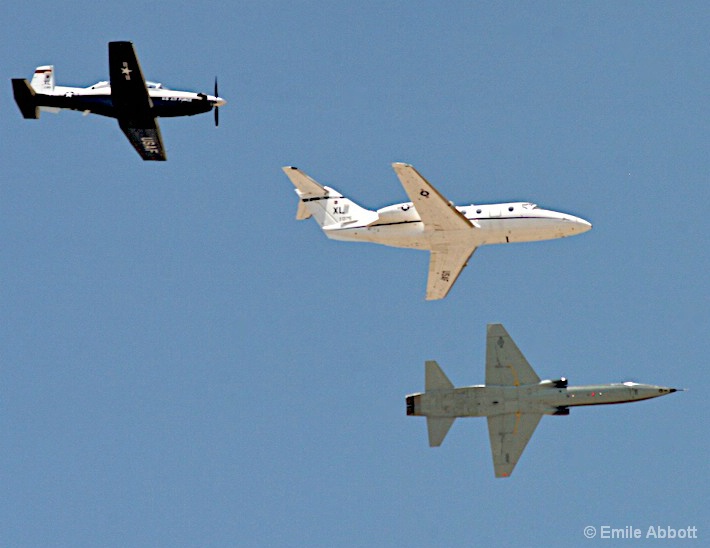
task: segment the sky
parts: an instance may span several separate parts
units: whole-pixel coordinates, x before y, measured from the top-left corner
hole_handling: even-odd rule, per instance
[[[601,527],[697,527],[698,541],[664,540],[662,546],[707,544],[710,533],[707,401],[710,316],[708,239],[710,190],[710,10],[705,2],[301,2],[51,2],[29,0],[3,6],[0,102],[0,311],[0,545],[9,547],[218,546],[589,546],[615,543],[600,537]],[[570,239],[480,248],[444,301],[424,301],[428,253],[326,239],[313,221],[295,221],[297,197],[280,167],[293,164],[371,210],[407,200],[390,163],[410,162],[447,198],[459,204],[523,201],[584,217],[594,224],[592,231]],[[425,419],[405,415],[405,395],[424,390],[424,360],[435,359],[457,386],[483,383],[486,323],[503,323],[541,378],[567,377],[572,385],[633,380],[690,390],[632,405],[572,409],[568,417],[544,417],[510,479],[494,479],[485,419],[458,419],[441,448],[428,448]],[[24,121],[13,100],[9,78],[29,78],[37,65],[54,64],[58,85],[86,86],[108,78],[107,41],[133,40],[146,78],[176,89],[211,92],[215,75],[226,104],[215,129],[211,115],[160,120],[168,162],[142,162],[112,119],[67,112]],[[587,525],[600,532],[591,541],[582,534]]]

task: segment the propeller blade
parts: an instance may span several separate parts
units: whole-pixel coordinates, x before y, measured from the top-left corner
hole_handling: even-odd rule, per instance
[[[219,107],[215,105],[214,112],[214,116],[215,126],[218,127],[219,125]],[[214,95],[215,97],[219,97],[218,92],[218,86],[217,77],[215,77],[214,90]]]

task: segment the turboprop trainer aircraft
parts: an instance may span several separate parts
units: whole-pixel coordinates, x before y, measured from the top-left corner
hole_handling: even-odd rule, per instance
[[[426,295],[427,300],[441,299],[446,296],[475,250],[481,245],[545,240],[580,234],[591,229],[591,224],[583,219],[567,214],[539,208],[535,203],[522,202],[481,205],[456,206],[442,195],[409,164],[393,163],[393,167],[411,201],[393,205],[374,211],[364,209],[328,186],[322,186],[296,167],[283,167],[284,171],[294,185],[300,200],[296,219],[302,220],[313,216],[328,238],[347,241],[365,241],[396,247],[430,250],[430,261]]]
[[[425,362],[425,392],[406,396],[407,415],[426,416],[430,446],[440,446],[456,417],[487,417],[495,473],[496,477],[509,477],[543,415],[569,415],[569,407],[632,402],[665,395],[678,391],[673,388],[630,382],[615,384],[578,386],[570,387],[565,378],[541,381],[501,324],[488,324],[487,332],[485,385],[455,388],[435,360]]]
[[[108,42],[110,82],[102,81],[86,88],[55,86],[54,67],[49,65],[37,67],[30,84],[26,79],[12,79],[15,100],[24,118],[38,119],[41,111],[56,113],[63,109],[74,110],[116,118],[120,127],[143,160],[165,161],[166,157],[157,118],[194,115],[215,109],[215,125],[218,125],[218,108],[227,102],[218,96],[217,83],[215,79],[214,95],[171,90],[159,83],[145,82],[132,42]]]

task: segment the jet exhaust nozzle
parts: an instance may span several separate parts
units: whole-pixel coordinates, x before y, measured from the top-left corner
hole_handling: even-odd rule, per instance
[[[411,395],[406,397],[406,411],[408,416],[419,415],[420,403],[420,395]]]

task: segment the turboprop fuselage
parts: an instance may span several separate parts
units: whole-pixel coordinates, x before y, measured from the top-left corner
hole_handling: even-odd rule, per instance
[[[673,388],[630,382],[615,384],[586,385],[568,387],[565,378],[556,381],[544,380],[534,385],[514,386],[494,386],[478,385],[447,390],[436,390],[407,396],[407,415],[441,417],[477,417],[511,413],[531,413],[553,415],[567,415],[569,407],[595,405],[626,403],[653,398],[676,392]]]
[[[12,78],[13,96],[24,119],[39,119],[41,111],[57,113],[62,110],[73,110],[87,114],[91,113],[116,119],[120,128],[141,158],[146,161],[165,161],[167,157],[158,121],[158,117],[175,117],[196,115],[214,110],[215,125],[219,124],[219,107],[227,102],[218,95],[217,82],[215,78],[214,95],[169,89],[158,83],[146,81],[132,43],[124,40],[108,43],[109,65],[109,80],[99,82],[86,88],[55,85],[55,74],[53,65],[44,65],[36,68],[30,82],[22,78]]]
[[[103,81],[86,88],[77,87],[57,86],[50,90],[35,89],[37,103],[41,111],[56,113],[60,110],[75,110],[87,114],[91,113],[114,118],[118,117],[118,112],[112,101],[110,82]],[[157,117],[173,117],[194,115],[209,112],[215,106],[219,107],[227,103],[221,98],[201,93],[167,89],[161,83],[146,82],[146,87],[152,103],[152,114]]]
[[[561,238],[583,233],[591,229],[591,223],[573,215],[540,208],[535,204],[528,202],[513,202],[496,204],[459,206],[455,207],[477,230],[447,231],[445,237],[446,242],[460,244],[471,243],[477,246],[519,242],[529,242]],[[378,220],[367,226],[354,226],[324,227],[325,234],[331,239],[346,241],[365,241],[394,247],[424,249],[431,249],[442,241],[442,234],[435,231],[427,230],[412,202],[393,205],[377,210]],[[338,215],[334,207],[334,217]]]

